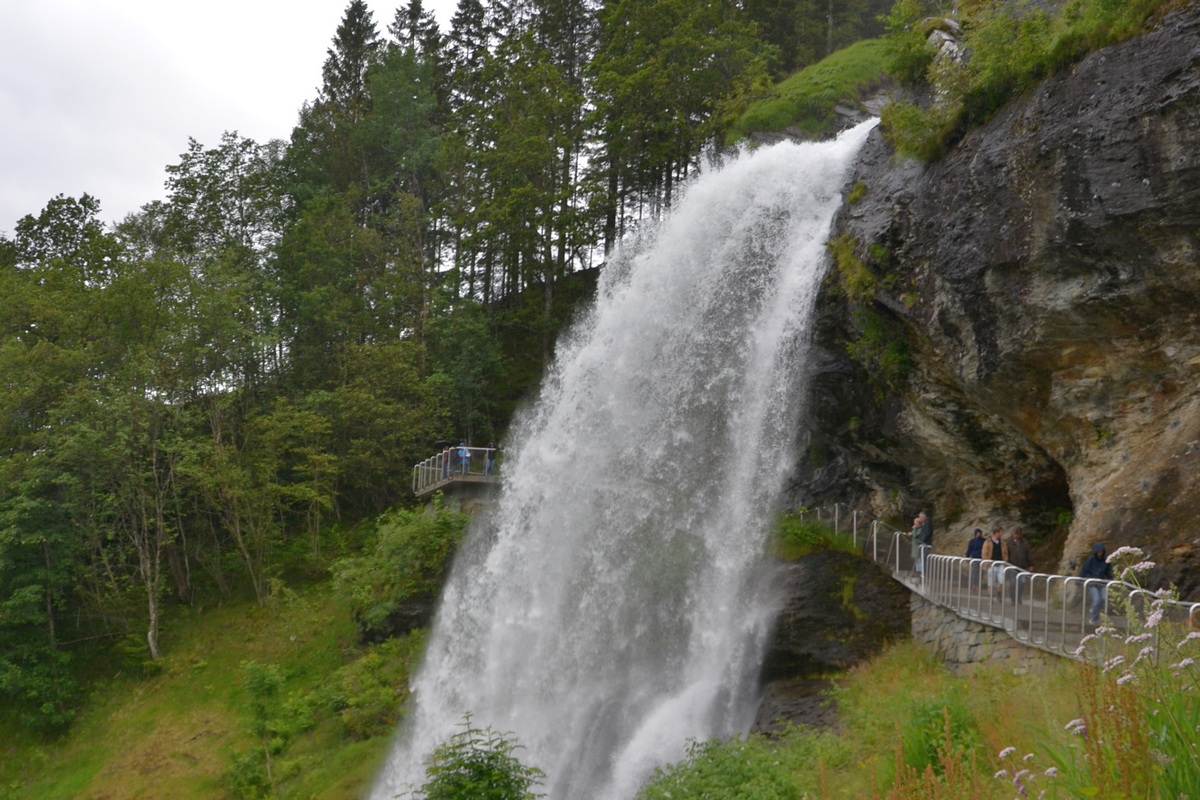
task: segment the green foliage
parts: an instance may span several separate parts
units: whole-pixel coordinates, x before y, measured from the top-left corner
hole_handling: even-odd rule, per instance
[[[912,359],[909,346],[902,328],[869,308],[858,307],[853,313],[854,319],[861,332],[858,340],[847,343],[847,351],[851,358],[866,368],[873,378],[887,385],[896,385],[902,382],[912,368]]]
[[[1065,68],[1093,50],[1124,40],[1138,33],[1153,13],[1170,4],[1170,0],[1136,0],[1127,3],[1110,0],[1072,0],[1048,10],[1040,4],[985,0],[962,6],[962,45],[967,55],[962,61],[936,57],[924,41],[927,33],[919,23],[926,7],[917,0],[900,0],[888,15],[887,70],[904,83],[929,83],[932,102],[919,104],[903,100],[885,108],[882,117],[882,130],[900,154],[926,161],[933,160],[967,130],[982,123],[1009,100],[1029,90],[1046,75]]]
[[[451,555],[461,538],[470,518],[436,502],[432,510],[398,510],[382,515],[376,523],[376,541],[370,553],[337,561],[331,568],[337,591],[349,600],[355,617],[367,636],[379,635],[385,630],[388,618],[403,600],[414,598],[432,598],[439,589]]]
[[[851,188],[846,197],[846,204],[853,206],[860,202],[867,194],[867,185],[863,182],[858,180]]]
[[[388,639],[380,643],[369,646],[361,657],[339,669],[332,677],[330,693],[332,705],[348,737],[357,740],[390,735],[396,728],[409,695],[407,680],[423,650],[426,638],[424,630],[416,630],[406,636]]]
[[[904,763],[919,773],[929,767],[939,774],[944,770],[943,758],[947,756],[955,760],[969,759],[974,752],[979,749],[981,742],[976,723],[970,711],[956,694],[952,693],[946,696],[920,700],[914,703],[910,709],[900,731]],[[945,745],[947,741],[951,743],[948,752]]]
[[[610,236],[624,229],[622,197],[631,193],[655,206],[670,202],[675,185],[687,174],[705,145],[719,138],[746,97],[754,95],[767,81],[767,65],[775,51],[763,42],[736,4],[723,0],[621,0],[605,4],[599,13],[602,41],[590,65],[596,99],[594,117],[604,149],[597,176]]]
[[[741,115],[732,130],[743,136],[756,131],[778,131],[788,127],[813,135],[830,131],[835,123],[834,106],[840,102],[853,103],[884,77],[883,59],[884,49],[882,40],[870,39],[854,43],[797,72],[771,88],[764,96],[754,100]]]
[[[469,300],[461,300],[453,304],[453,312],[440,314],[431,321],[429,328],[429,353],[434,374],[440,376],[443,395],[438,398],[442,407],[450,411],[449,432],[458,432],[453,437],[473,444],[494,436],[498,422],[493,394],[501,375],[501,351],[483,305]],[[451,305],[448,298],[441,298],[441,302]]]
[[[482,729],[474,727],[469,714],[464,718],[462,730],[437,747],[426,765],[426,782],[410,795],[416,800],[531,800],[539,796],[533,789],[542,782],[544,775],[539,769],[522,764],[513,753],[521,747],[512,734],[498,732],[489,727]]]
[[[241,664],[244,675],[243,688],[249,697],[247,726],[252,737],[257,740],[256,746],[233,755],[231,768],[227,774],[227,782],[236,797],[252,800],[272,795],[278,782],[288,776],[288,766],[294,769],[294,765],[281,764],[278,758],[286,749],[296,735],[311,726],[310,713],[304,701],[286,696],[284,691],[285,675],[279,666],[248,661]]]
[[[901,82],[910,85],[921,81],[933,59],[933,52],[927,43],[928,31],[921,22],[933,11],[933,3],[928,0],[897,0],[883,19],[886,33],[883,38],[884,70]]]
[[[877,289],[876,279],[857,254],[858,242],[851,234],[842,234],[830,240],[825,244],[833,259],[843,289],[850,300],[859,301],[870,299]]]
[[[926,106],[910,101],[893,101],[881,109],[881,129],[885,138],[890,142],[898,155],[926,162],[934,160],[943,152],[950,134],[957,120],[958,107],[943,105]]]
[[[1200,728],[1200,636],[1193,631],[1194,615],[1187,610],[1173,614],[1168,602],[1177,599],[1174,589],[1142,594],[1117,594],[1120,584],[1113,585],[1110,601],[1125,624],[1104,625],[1084,637],[1079,650],[1085,659],[1078,669],[1075,687],[1079,713],[1041,747],[1039,755],[1058,770],[1046,784],[1051,797],[1139,797],[1178,798],[1200,796],[1200,753],[1195,732]],[[1120,580],[1139,589],[1145,574],[1155,566],[1138,547],[1121,547],[1108,556]]]
[[[819,550],[838,550],[858,555],[859,551],[851,536],[836,530],[825,522],[810,518],[797,512],[780,515],[778,520],[776,540],[773,548],[776,556],[784,560],[794,560],[806,554]]]
[[[790,758],[784,758],[782,748],[757,735],[747,738],[736,737],[725,741],[690,742],[684,760],[656,770],[636,796],[637,800],[669,800],[673,798],[706,798],[710,800],[791,800],[800,796],[802,787],[794,771],[797,753],[789,753]]]

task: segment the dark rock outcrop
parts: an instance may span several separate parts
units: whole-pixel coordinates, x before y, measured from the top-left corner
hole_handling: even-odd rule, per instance
[[[793,488],[792,502],[856,501],[893,520],[909,518],[919,505],[934,508],[939,551],[959,553],[975,525],[1022,526],[1034,543],[1038,567],[1064,570],[1096,540],[1141,546],[1164,565],[1161,575],[1196,597],[1200,584],[1186,568],[1198,560],[1200,491],[1200,5],[1194,1],[1167,14],[1153,31],[1093,54],[1014,101],[929,167],[897,162],[878,131],[871,136],[853,180],[866,186],[865,198],[843,210],[834,233],[850,237],[879,282],[870,301],[850,301],[831,277],[822,299],[817,344],[821,356],[812,405],[816,422]],[[846,346],[864,333],[864,315],[906,345],[907,359],[889,374]]]
[[[761,669],[766,691],[754,729],[770,731],[777,720],[823,725],[833,720],[833,712],[823,705],[827,678],[876,654],[889,642],[907,635],[911,627],[907,591],[867,559],[836,551],[820,551],[781,567],[775,587],[781,608],[772,642]]]

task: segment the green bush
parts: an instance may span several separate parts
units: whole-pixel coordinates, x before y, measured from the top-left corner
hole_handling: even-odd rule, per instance
[[[817,550],[839,550],[856,554],[860,552],[849,535],[834,530],[830,525],[815,519],[807,519],[796,513],[780,515],[778,520],[776,542],[774,549],[775,556],[784,560],[792,560]]]
[[[404,637],[394,638],[369,647],[363,656],[339,669],[331,682],[331,704],[349,738],[359,740],[390,734],[395,728],[401,716],[404,703],[409,696],[408,679],[424,647],[426,636],[425,630],[416,630]]]
[[[656,770],[637,796],[637,800],[670,800],[674,798],[705,798],[711,800],[791,800],[801,795],[801,789],[792,770],[780,759],[780,750],[759,736],[722,741],[690,742],[685,760]]]
[[[440,588],[444,573],[470,519],[468,515],[451,510],[436,502],[432,510],[399,510],[386,513],[376,523],[376,540],[371,552],[362,556],[342,559],[334,563],[332,569],[336,591],[350,602],[353,614],[365,631],[379,630],[385,627],[389,617],[405,599],[435,596]]]
[[[484,729],[475,728],[468,713],[463,722],[464,730],[456,734],[437,748],[427,763],[426,782],[411,795],[418,800],[530,800],[538,796],[533,790],[544,779],[541,770],[524,765],[513,754],[520,746],[512,734],[494,731],[490,726]]]
[[[897,385],[904,381],[913,364],[908,341],[898,323],[892,321],[869,309],[860,307],[854,310],[853,317],[861,332],[857,341],[847,343],[847,351],[850,357],[865,368],[874,380],[887,385]]]
[[[905,84],[915,84],[922,81],[933,58],[933,51],[927,44],[927,30],[919,23],[932,12],[932,4],[926,0],[898,0],[884,18],[885,32],[883,39],[883,65],[886,72]]]

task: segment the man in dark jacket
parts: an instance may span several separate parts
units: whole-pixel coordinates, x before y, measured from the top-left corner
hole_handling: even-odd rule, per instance
[[[969,540],[966,550],[966,558],[978,560],[982,558],[982,552],[985,540],[983,532],[981,528],[975,528],[973,538]],[[972,564],[970,568],[970,589],[977,589],[979,582],[979,564]]]
[[[1093,553],[1085,562],[1079,576],[1086,579],[1096,579],[1086,583],[1088,604],[1090,608],[1089,621],[1093,624],[1098,622],[1100,611],[1106,604],[1107,583],[1103,583],[1098,581],[1111,581],[1113,577],[1112,565],[1106,562],[1107,555],[1105,545],[1101,542],[1096,542],[1093,547]]]

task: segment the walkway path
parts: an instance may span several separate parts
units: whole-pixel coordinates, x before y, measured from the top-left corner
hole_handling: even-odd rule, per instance
[[[817,516],[843,533],[849,533],[866,554],[910,590],[964,618],[1004,630],[1017,641],[1064,657],[1081,658],[1080,641],[1097,627],[1088,621],[1088,610],[1083,600],[1090,587],[1103,588],[1101,625],[1125,631],[1131,619],[1144,619],[1155,609],[1162,608],[1162,620],[1200,629],[1200,603],[1159,602],[1155,594],[1128,583],[1029,572],[1006,563],[937,554],[924,547],[921,575],[915,568],[910,536],[862,513],[836,509],[818,509]]]

